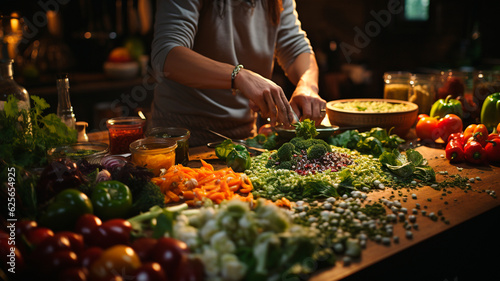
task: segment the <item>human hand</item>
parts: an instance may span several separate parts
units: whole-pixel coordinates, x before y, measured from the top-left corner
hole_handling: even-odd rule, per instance
[[[308,119],[315,121],[315,126],[319,126],[326,115],[326,101],[320,97],[317,92],[317,88],[304,85],[299,83],[294,92],[290,101],[291,106],[295,112],[301,112],[300,118],[301,120]]]
[[[236,77],[235,80],[235,86],[243,95],[249,99],[251,108],[255,111],[260,111],[261,116],[264,118],[270,118],[270,124],[274,125],[277,121],[284,124],[285,126],[289,126],[293,119],[293,115],[288,105],[288,101],[281,87],[276,84],[272,81],[256,73],[246,69],[242,69]]]

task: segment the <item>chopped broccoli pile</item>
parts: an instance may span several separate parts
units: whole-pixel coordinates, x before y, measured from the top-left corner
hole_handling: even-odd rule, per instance
[[[157,185],[151,182],[147,182],[142,186],[141,190],[135,193],[135,197],[133,197],[133,203],[132,207],[134,215],[139,213],[148,211],[151,207],[156,206],[164,207],[165,203],[165,196]]]
[[[307,151],[307,155],[308,159],[318,159],[320,158],[328,152],[325,146],[321,144],[314,144],[314,145],[308,148]]]

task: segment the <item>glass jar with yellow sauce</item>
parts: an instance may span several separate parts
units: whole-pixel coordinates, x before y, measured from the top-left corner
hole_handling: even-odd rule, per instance
[[[414,74],[411,76],[410,85],[411,85],[409,95],[408,101],[415,103],[419,106],[419,114],[429,114],[432,106],[435,100],[436,92],[436,76],[429,74]]]
[[[140,167],[144,167],[149,169],[153,172],[155,176],[159,176],[161,172],[161,169],[168,169],[175,164],[175,149],[177,148],[177,144],[175,140],[156,138],[147,138],[141,139],[135,141],[130,144],[131,162]]]
[[[384,99],[389,99],[402,100],[407,101],[409,97],[411,72],[398,71],[396,72],[384,72],[384,80],[385,84],[384,89]]]

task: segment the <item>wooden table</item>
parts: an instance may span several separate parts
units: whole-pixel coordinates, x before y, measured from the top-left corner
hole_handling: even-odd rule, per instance
[[[367,199],[371,204],[382,198],[393,200],[398,199],[410,214],[417,204],[421,204],[417,216],[418,230],[412,229],[413,238],[407,240],[402,222],[394,225],[394,235],[400,236],[399,243],[392,243],[388,246],[370,240],[362,253],[362,257],[349,265],[345,265],[339,260],[333,268],[320,271],[310,277],[310,281],[349,280],[434,280],[439,281],[450,280],[500,280],[500,271],[495,268],[500,262],[500,200],[485,190],[493,191],[500,196],[500,166],[472,166],[464,163],[451,165],[444,157],[444,151],[441,147],[436,148],[421,146],[416,149],[429,161],[430,166],[434,168],[438,182],[452,175],[458,174],[464,177],[476,179],[468,191],[456,187],[438,191],[428,186],[419,188],[395,190],[391,188],[370,192]],[[225,166],[217,159],[213,149],[205,147],[190,148],[190,166],[197,167],[201,166],[199,159],[205,159],[217,169]],[[428,213],[442,213],[437,222],[421,214],[422,209]],[[441,174],[447,170],[448,175]],[[411,196],[416,194],[416,200]],[[403,202],[405,195],[407,200]]]

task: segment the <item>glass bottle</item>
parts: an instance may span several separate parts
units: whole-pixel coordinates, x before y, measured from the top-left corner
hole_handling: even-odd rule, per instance
[[[399,71],[397,72],[384,72],[384,80],[385,84],[384,89],[384,99],[391,99],[402,100],[407,101],[409,96],[410,86],[410,82],[409,84],[411,73],[407,72]]]
[[[57,77],[58,104],[57,111],[57,116],[60,117],[63,122],[70,128],[75,129],[76,127],[76,120],[70,100],[69,89],[70,88],[69,83],[69,79],[67,74],[62,74]]]
[[[13,95],[18,101],[18,109],[30,109],[30,98],[28,93],[25,88],[19,85],[13,78],[13,60],[0,61],[0,109],[3,110],[4,104],[7,100],[10,95]]]

